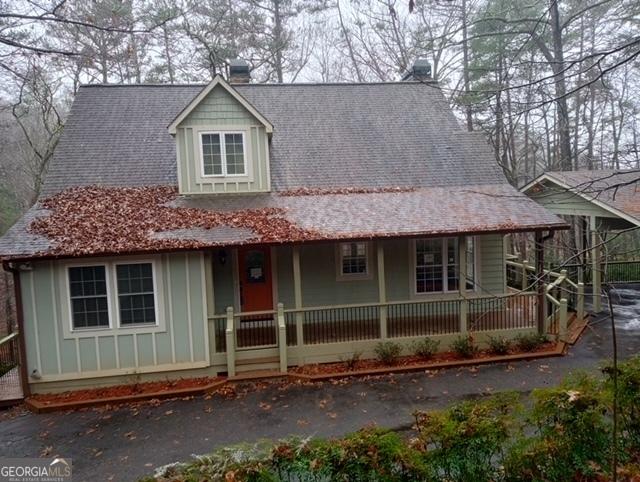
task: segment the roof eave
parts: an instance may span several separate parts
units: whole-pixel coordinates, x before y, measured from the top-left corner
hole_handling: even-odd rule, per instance
[[[580,191],[561,181],[561,180],[549,173],[544,173],[520,189],[521,193],[525,193],[535,186],[540,184],[545,181],[550,181],[568,192],[576,195],[611,213],[615,216],[636,225],[640,226],[640,219],[630,215],[605,202],[599,200]]]
[[[0,258],[5,269],[9,263],[18,263],[22,262],[103,257],[147,255],[184,252],[237,247],[238,246],[268,246],[323,243],[340,241],[351,242],[378,239],[393,239],[438,238],[459,235],[472,236],[494,234],[506,234],[530,232],[564,230],[570,229],[570,225],[566,223],[554,223],[528,226],[508,228],[482,229],[467,231],[445,231],[428,233],[424,232],[407,233],[361,234],[357,234],[341,236],[328,236],[316,239],[294,241],[270,242],[251,241],[232,243],[207,244],[197,247],[171,248],[161,249],[136,250],[73,254],[41,254],[8,256]]]

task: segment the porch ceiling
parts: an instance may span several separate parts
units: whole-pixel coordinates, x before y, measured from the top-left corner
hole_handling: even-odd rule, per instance
[[[478,185],[474,186],[379,190],[355,189],[345,192],[321,191],[246,195],[217,195],[182,197],[169,187],[129,188],[78,188],[70,189],[41,202],[0,241],[0,258],[64,257],[182,250],[243,244],[305,242],[309,241],[414,236],[437,236],[453,234],[474,234],[568,228],[566,223],[509,185]]]

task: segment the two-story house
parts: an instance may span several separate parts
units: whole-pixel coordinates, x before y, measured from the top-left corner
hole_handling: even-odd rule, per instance
[[[420,63],[405,81],[382,83],[307,84],[251,84],[247,66],[232,62],[229,83],[219,76],[207,85],[86,85],[79,89],[38,201],[0,241],[3,267],[14,272],[30,391],[41,392],[127,382],[132,375],[144,379],[209,375],[259,369],[284,370],[290,365],[337,360],[358,350],[370,357],[377,342],[390,338],[403,344],[427,336],[440,340],[443,350],[454,337],[471,332],[479,343],[495,333],[517,334],[537,329],[536,292],[509,293],[506,286],[504,234],[516,232],[542,232],[567,227],[563,221],[510,186],[481,135],[462,130],[435,81],[427,79]]]

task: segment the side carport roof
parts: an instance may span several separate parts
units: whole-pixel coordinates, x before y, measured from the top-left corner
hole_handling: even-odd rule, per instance
[[[585,170],[577,171],[549,172],[542,174],[520,190],[556,214],[564,214],[582,216],[593,216],[621,220],[628,226],[640,226],[640,170],[628,170],[624,171],[610,170],[591,171]]]

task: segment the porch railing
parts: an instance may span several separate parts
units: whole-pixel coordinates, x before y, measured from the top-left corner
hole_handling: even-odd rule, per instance
[[[603,280],[612,283],[640,283],[640,260],[631,260],[627,261],[607,261],[603,263],[602,268]],[[571,278],[577,279],[580,267],[583,269],[583,283],[592,283],[591,268],[591,264],[582,265],[578,264],[568,264],[561,267],[567,270]]]
[[[564,339],[567,332],[569,311],[575,311],[578,320],[584,319],[585,309],[584,305],[585,299],[584,282],[573,282],[566,269],[559,271],[544,269],[545,282],[544,286],[545,304],[545,329],[550,333],[557,334],[560,339]],[[507,259],[507,283],[510,288],[514,289],[531,290],[536,284],[536,268],[531,265],[512,256]]]
[[[23,398],[23,394],[20,376],[19,365],[20,361],[19,356],[19,338],[20,334],[17,331],[0,339],[0,405],[10,404]]]
[[[329,307],[316,307],[283,309],[287,346],[295,346],[408,337],[447,335],[472,331],[486,331],[531,328],[536,325],[536,293],[529,292],[496,296],[482,296],[472,295],[464,298],[344,305]]]

